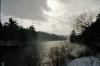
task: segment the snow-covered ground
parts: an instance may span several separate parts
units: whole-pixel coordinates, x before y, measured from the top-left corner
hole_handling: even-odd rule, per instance
[[[62,66],[100,66],[100,58],[95,56],[90,56],[88,57],[77,58],[77,59],[70,61],[72,62],[66,63]]]

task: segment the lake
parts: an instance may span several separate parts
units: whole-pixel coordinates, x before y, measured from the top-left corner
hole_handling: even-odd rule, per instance
[[[59,58],[57,55],[54,54],[56,53],[60,54],[61,57],[62,55],[63,59],[68,56],[68,57],[70,56],[71,58],[71,56],[75,57],[79,57],[81,53],[85,53],[85,52],[87,49],[87,47],[83,45],[79,44],[75,44],[75,43],[73,44],[66,40],[64,41],[43,41],[45,42],[41,41],[39,43],[39,41],[36,43],[30,43],[22,47],[17,48],[19,47],[2,48],[1,50],[2,51],[1,53],[1,57],[3,58],[1,58],[4,63],[5,66],[55,66],[51,64],[53,63],[52,60],[53,58],[49,56],[52,54],[52,56]],[[64,53],[66,55],[63,57]]]
[[[33,63],[30,61],[34,58],[32,57],[39,57],[40,54],[36,51],[39,51],[40,53],[40,49],[42,51],[46,51],[42,49],[44,49],[52,47],[57,45],[64,44],[67,42],[65,41],[48,41],[44,42],[39,42],[36,44],[31,44],[31,43],[24,46],[25,47],[19,48],[14,47],[10,48],[5,48],[4,50],[4,48],[0,51],[2,51],[2,56],[1,54],[2,60],[5,64],[5,66],[29,66],[27,65]]]

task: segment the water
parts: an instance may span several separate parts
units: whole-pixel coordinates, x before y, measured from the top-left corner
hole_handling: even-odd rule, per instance
[[[48,41],[46,42],[42,42],[37,45],[41,48],[43,49],[41,50],[45,50],[40,54],[44,53],[42,54],[46,54],[42,57],[43,65],[41,66],[59,66],[63,65],[63,63],[67,62],[67,63],[71,61],[73,59],[80,57],[80,55],[85,55],[85,52],[88,53],[86,52],[88,48],[87,47],[87,46],[80,44],[74,43],[74,44],[70,42],[66,41]],[[43,55],[39,55],[41,56]]]
[[[31,65],[31,61],[30,61],[32,58],[36,56],[39,57],[40,54],[39,55],[38,50],[39,52],[41,51],[39,50],[44,51],[43,49],[53,47],[53,46],[62,44],[63,41],[48,41],[44,42],[39,42],[36,44],[29,44],[23,47],[19,48],[13,47],[15,48],[10,48],[2,49],[2,59],[4,60],[5,64],[5,66],[28,66],[29,62]]]
[[[39,42],[38,45],[39,47],[44,48],[50,48],[55,46],[59,46],[69,43],[68,41],[47,41],[43,42]]]
[[[55,52],[61,53],[62,56],[64,52],[65,53],[69,56],[68,54],[70,54],[76,57],[79,56],[76,54],[80,54],[80,52],[85,50],[87,48],[83,46],[82,48],[81,45],[75,44],[72,45],[70,42],[66,41],[46,41],[44,42],[38,42],[34,44],[35,43],[30,43],[24,46],[25,47],[15,48],[17,47],[10,48],[2,49],[2,58],[5,63],[5,66],[55,66],[53,65],[49,65],[53,63],[52,62],[53,57],[51,60],[50,55],[50,51],[51,53],[57,51]],[[55,56],[54,54],[53,56]]]

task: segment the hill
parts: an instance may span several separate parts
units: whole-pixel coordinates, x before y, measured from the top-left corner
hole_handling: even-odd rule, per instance
[[[68,39],[64,36],[57,35],[44,32],[37,31],[39,32],[35,33],[37,34],[37,41],[52,41],[61,40],[65,40]]]

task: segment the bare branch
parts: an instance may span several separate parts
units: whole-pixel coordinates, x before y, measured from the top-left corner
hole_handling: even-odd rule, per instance
[[[75,22],[77,23],[74,24],[75,28],[75,30],[79,32],[80,33],[84,32],[90,25],[91,27],[91,24],[95,21],[93,21],[97,14],[93,12],[86,12],[82,14],[80,14],[77,18],[76,16]]]

